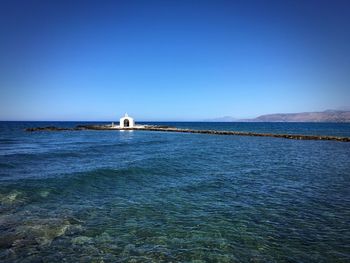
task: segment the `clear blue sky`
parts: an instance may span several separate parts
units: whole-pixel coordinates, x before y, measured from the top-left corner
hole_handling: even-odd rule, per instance
[[[253,117],[262,114],[326,110],[350,105],[350,1],[345,0],[325,1],[292,0],[274,1],[188,1],[103,1],[1,0],[0,7],[0,120],[115,120],[126,111],[138,120],[197,120],[225,116],[241,118]]]

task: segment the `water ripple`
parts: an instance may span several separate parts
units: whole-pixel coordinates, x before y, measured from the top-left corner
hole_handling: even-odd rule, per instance
[[[128,133],[100,132],[27,134],[11,130],[12,139],[1,141],[0,150],[0,262],[7,262],[78,262],[312,262],[349,261],[350,230],[348,223],[350,216],[350,180],[349,147],[345,143],[277,140],[269,138],[252,138],[140,132]],[[16,153],[16,147],[23,148]]]

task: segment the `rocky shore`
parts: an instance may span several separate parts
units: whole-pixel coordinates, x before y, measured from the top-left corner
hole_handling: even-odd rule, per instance
[[[28,128],[24,130],[29,132],[42,131],[71,131],[94,130],[108,130],[112,131],[119,130],[134,130],[155,131],[170,132],[193,133],[201,134],[222,135],[250,136],[261,137],[269,137],[290,139],[299,140],[323,140],[345,142],[350,142],[350,137],[327,136],[319,135],[309,135],[287,134],[258,133],[252,132],[226,131],[214,130],[203,130],[187,129],[183,129],[165,126],[147,126],[140,128],[116,128],[109,125],[79,125],[72,128],[57,127],[53,126]]]

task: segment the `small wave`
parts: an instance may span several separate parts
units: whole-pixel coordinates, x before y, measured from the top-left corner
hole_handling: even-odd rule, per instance
[[[26,153],[10,153],[4,154],[1,156],[6,157],[10,157],[15,159],[20,158],[24,158],[33,159],[37,160],[38,158],[43,159],[47,159],[65,157],[80,157],[81,155],[80,151],[76,150],[77,151],[50,151],[46,152]]]
[[[86,171],[62,174],[56,174],[55,177],[37,178],[30,178],[13,181],[9,179],[5,184],[5,180],[1,183],[9,189],[12,188],[20,189],[26,192],[35,193],[38,198],[46,198],[53,195],[60,194],[65,191],[75,190],[79,188],[86,188],[99,186],[102,187],[107,187],[117,181],[120,181],[124,183],[143,180],[145,175],[150,175],[154,173],[154,169],[148,169],[137,167],[131,167],[127,168],[123,168],[119,169],[115,168],[106,168],[94,169]]]
[[[95,169],[85,172],[81,172],[70,174],[64,176],[65,178],[69,178],[75,180],[82,180],[87,181],[92,179],[93,180],[110,179],[117,178],[123,176],[134,176],[140,174],[144,175],[146,174],[150,174],[152,170],[153,169],[148,169],[137,167],[131,167],[129,168],[118,169],[106,168]]]
[[[8,163],[0,163],[0,168],[4,168],[11,169],[15,168],[15,165]]]
[[[125,147],[130,145],[129,143],[121,142],[117,143],[103,144],[91,144],[86,147],[82,147],[85,149],[83,150],[92,151],[99,151],[103,150],[103,151],[107,149],[112,150],[110,149],[121,147]]]
[[[14,144],[18,143],[18,140],[14,139],[0,139],[0,144]]]
[[[136,145],[139,147],[140,146],[144,146],[160,144],[161,144],[167,141],[157,140],[150,140],[152,141],[148,141],[132,142],[133,141],[125,142],[118,142],[99,144],[89,144],[86,148],[85,146],[85,150],[106,150],[106,149],[110,150],[114,148],[121,148],[128,147]]]

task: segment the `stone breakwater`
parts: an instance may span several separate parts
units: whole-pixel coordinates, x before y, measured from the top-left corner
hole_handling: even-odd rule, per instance
[[[44,127],[28,128],[24,130],[31,132],[38,131],[71,131],[94,130],[108,130],[112,131],[119,130],[138,130],[151,131],[170,132],[193,133],[200,134],[223,135],[249,136],[262,137],[269,137],[289,139],[302,140],[323,140],[345,142],[350,142],[350,137],[327,136],[319,135],[311,135],[289,134],[284,134],[262,133],[249,132],[233,131],[209,130],[184,129],[165,126],[154,126],[150,125],[139,128],[124,128],[112,127],[109,125],[79,125],[73,128],[65,128],[52,126]]]

